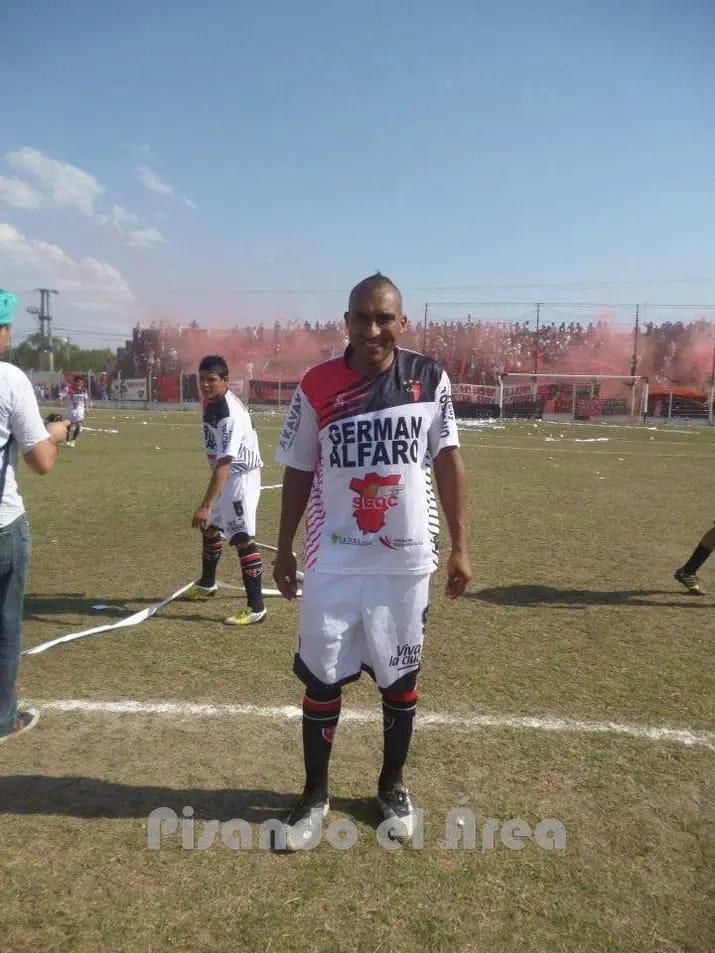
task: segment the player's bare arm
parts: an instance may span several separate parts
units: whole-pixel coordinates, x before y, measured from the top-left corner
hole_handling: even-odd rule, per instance
[[[451,550],[447,565],[447,579],[446,594],[451,598],[455,598],[463,594],[472,577],[472,572],[468,551],[466,531],[466,483],[464,466],[461,454],[457,447],[450,447],[442,450],[432,463],[440,499],[447,521],[451,539]]]
[[[297,592],[296,559],[293,550],[293,544],[297,530],[306,509],[313,481],[313,472],[286,467],[284,472],[280,523],[278,542],[278,552],[274,565],[274,579],[282,595],[289,600],[295,598]]]
[[[212,472],[208,487],[201,505],[195,512],[192,519],[192,528],[204,529],[208,524],[213,506],[220,495],[231,472],[232,458],[227,458],[218,462]]]

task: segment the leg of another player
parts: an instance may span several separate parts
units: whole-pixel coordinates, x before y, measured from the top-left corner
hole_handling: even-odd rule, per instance
[[[715,526],[706,532],[686,563],[676,571],[675,578],[691,592],[700,595],[705,595],[696,574],[699,569],[709,557],[715,548]]]
[[[248,608],[237,616],[230,617],[225,620],[226,624],[237,625],[247,625],[263,622],[267,613],[264,604],[262,592],[262,579],[263,567],[261,554],[253,538],[244,533],[238,533],[231,541],[231,545],[236,547],[241,569],[243,582],[247,596]]]
[[[197,585],[201,588],[208,591],[215,591],[217,587],[216,582],[217,567],[222,553],[223,539],[220,530],[215,526],[209,526],[202,530],[202,570],[201,577]]]

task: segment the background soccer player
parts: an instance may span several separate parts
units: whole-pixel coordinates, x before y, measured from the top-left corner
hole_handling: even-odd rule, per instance
[[[260,470],[262,466],[257,437],[247,410],[241,402],[229,389],[229,371],[225,360],[216,354],[203,357],[199,367],[199,387],[205,402],[203,417],[204,444],[211,471],[211,477],[205,495],[192,520],[192,526],[203,531],[202,574],[196,589],[208,595],[216,590],[216,572],[225,537],[237,550],[249,606],[246,610],[225,620],[228,625],[247,625],[262,622],[266,616],[262,595],[262,557],[255,544],[256,514],[260,492]]]
[[[706,532],[693,552],[688,561],[675,572],[674,576],[689,592],[699,595],[706,595],[696,574],[698,570],[709,557],[715,548],[715,526]]]
[[[403,777],[417,700],[416,684],[426,620],[431,572],[436,568],[438,519],[432,484],[433,470],[453,543],[447,565],[447,596],[461,596],[471,577],[465,526],[465,482],[448,377],[431,358],[397,348],[397,340],[406,327],[400,292],[388,278],[379,274],[361,281],[351,292],[345,320],[350,344],[343,356],[309,369],[293,396],[275,458],[286,465],[275,577],[282,594],[289,599],[297,594],[296,562],[291,549],[297,528],[307,508],[304,548],[305,569],[298,649],[293,670],[306,685],[303,707],[303,743],[306,780],[302,796],[286,821],[286,848],[298,849],[311,841],[328,809],[328,763],[340,711],[342,686],[368,671],[375,679],[382,695],[384,739],[383,762],[377,783],[378,803],[384,817],[395,820],[397,836],[411,837],[415,818]]]
[[[67,389],[68,413],[71,424],[69,431],[69,435],[66,446],[74,447],[81,430],[81,425],[84,420],[87,407],[89,403],[89,396],[83,378],[79,376],[75,376],[72,387]]]

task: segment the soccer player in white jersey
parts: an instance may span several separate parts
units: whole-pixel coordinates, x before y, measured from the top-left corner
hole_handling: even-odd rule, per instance
[[[247,410],[240,400],[229,390],[229,369],[224,359],[216,354],[202,358],[199,367],[199,387],[205,402],[203,417],[204,444],[211,472],[209,484],[200,506],[193,515],[192,526],[201,530],[203,539],[202,574],[196,588],[198,593],[211,594],[217,590],[216,573],[224,538],[237,550],[248,603],[247,609],[224,620],[229,625],[248,625],[263,622],[266,616],[262,593],[262,557],[255,543],[256,515],[261,486],[260,471],[262,466],[257,437]]]
[[[66,445],[73,448],[80,433],[81,429],[81,425],[85,418],[86,410],[89,403],[89,396],[87,392],[84,380],[81,376],[75,376],[72,387],[68,388],[67,394],[68,404],[68,413],[70,421],[69,436]]]
[[[328,764],[340,711],[342,686],[366,671],[375,679],[382,696],[384,739],[383,762],[377,784],[378,804],[385,818],[392,821],[397,839],[412,836],[415,815],[403,779],[417,699],[416,687],[428,606],[430,576],[437,564],[438,516],[432,485],[433,471],[449,528],[452,546],[447,565],[447,596],[460,597],[471,577],[466,535],[465,477],[452,405],[450,382],[441,367],[429,357],[397,348],[397,340],[406,327],[400,291],[388,278],[378,273],[353,287],[345,320],[350,345],[342,356],[309,369],[293,396],[275,458],[285,466],[275,579],[283,595],[290,600],[297,592],[293,539],[306,509],[303,592],[294,672],[307,686],[303,703],[303,743],[306,778],[304,792],[283,826],[288,850],[312,846],[328,809]]]

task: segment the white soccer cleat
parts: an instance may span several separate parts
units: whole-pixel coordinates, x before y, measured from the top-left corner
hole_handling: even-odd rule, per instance
[[[414,834],[416,823],[416,815],[410,800],[407,789],[400,787],[395,787],[391,792],[378,793],[377,802],[385,820],[392,822],[389,834],[390,838],[400,842],[410,840]]]
[[[237,615],[228,617],[224,621],[225,624],[234,626],[258,624],[263,622],[267,615],[267,611],[265,608],[258,612],[248,608]]]
[[[329,809],[329,800],[317,801],[303,796],[291,811],[283,825],[283,834],[286,842],[276,845],[281,849],[291,852],[310,849],[316,846],[322,837],[323,820],[327,816]]]

